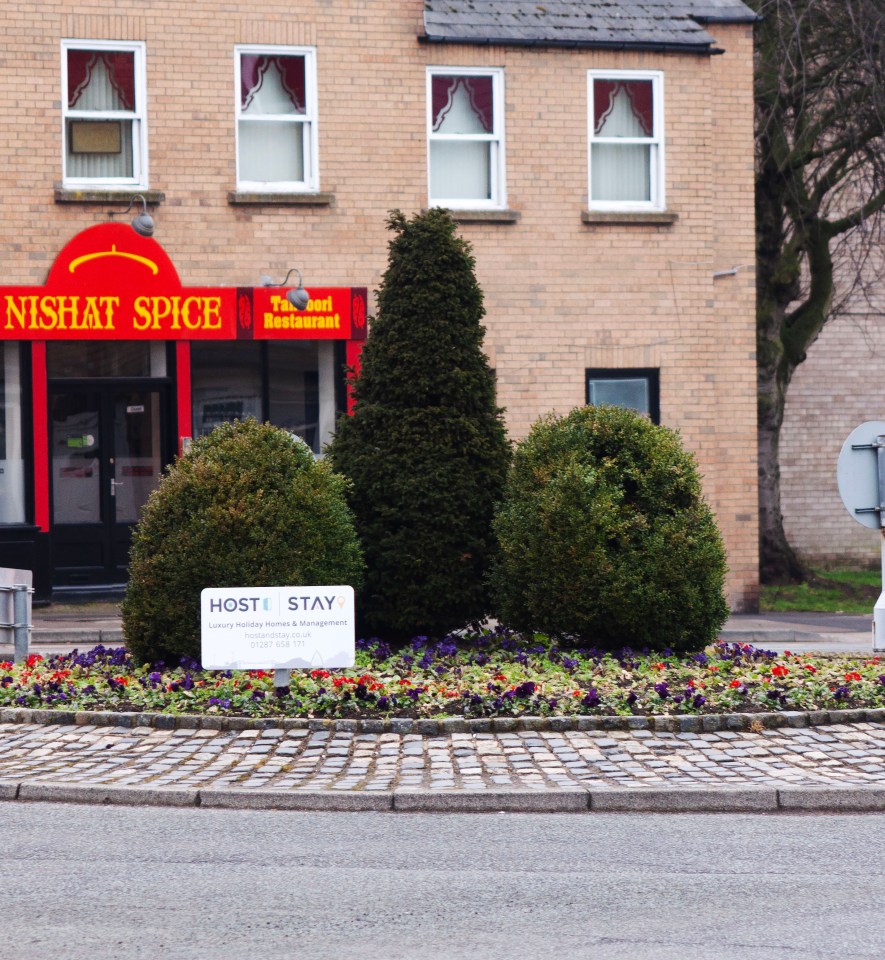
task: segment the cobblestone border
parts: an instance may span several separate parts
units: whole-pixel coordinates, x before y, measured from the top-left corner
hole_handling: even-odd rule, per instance
[[[673,733],[688,732],[748,731],[753,729],[800,728],[833,724],[860,723],[885,723],[885,708],[771,712],[747,714],[695,715],[543,717],[533,716],[468,719],[455,717],[440,719],[301,719],[143,713],[124,713],[21,708],[0,708],[0,723],[149,727],[171,730],[176,729],[244,730],[251,729],[318,730],[376,734],[388,733],[436,736],[458,733],[501,733],[517,731],[619,731],[648,730]]]

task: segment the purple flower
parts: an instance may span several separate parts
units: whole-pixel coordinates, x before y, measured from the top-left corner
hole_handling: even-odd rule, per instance
[[[692,703],[695,708],[700,709],[706,702],[706,697],[700,694],[694,696]]]
[[[668,686],[667,682],[662,681],[654,685],[654,690],[657,692],[661,699],[667,699],[669,692]]]
[[[596,689],[591,687],[588,690],[586,695],[580,701],[581,705],[589,709],[591,709],[598,706],[600,702],[600,698]]]
[[[533,681],[526,681],[515,688],[513,692],[516,697],[530,697],[535,693],[536,685]]]

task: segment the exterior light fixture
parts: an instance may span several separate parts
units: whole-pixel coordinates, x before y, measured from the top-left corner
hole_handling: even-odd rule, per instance
[[[270,276],[264,275],[260,276],[260,282],[261,286],[270,287],[280,287],[285,286],[293,273],[298,275],[298,287],[288,291],[286,295],[287,301],[298,311],[304,310],[308,305],[310,298],[308,291],[303,286],[303,280],[301,272],[297,268],[293,268],[288,271],[283,281],[279,283],[275,283]]]
[[[134,231],[139,235],[145,237],[150,237],[154,234],[155,224],[147,209],[147,203],[144,196],[140,195],[135,195],[130,199],[129,204],[123,214],[129,213],[136,201],[141,201],[142,207],[142,211],[132,220],[131,225]],[[113,219],[115,215],[116,211],[108,211],[108,218]]]

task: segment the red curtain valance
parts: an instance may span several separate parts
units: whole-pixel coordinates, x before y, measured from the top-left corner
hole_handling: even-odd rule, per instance
[[[134,52],[79,50],[68,50],[67,58],[68,80],[68,107],[73,108],[91,81],[93,71],[99,62],[103,63],[108,73],[111,83],[125,110],[135,110]]]
[[[267,71],[272,64],[279,72],[283,88],[298,113],[306,113],[305,76],[305,61],[303,56],[275,56],[243,54],[241,58],[241,106],[243,110],[247,109],[263,84]]]
[[[434,132],[438,131],[450,110],[459,85],[463,87],[468,96],[471,107],[478,118],[484,130],[489,134],[493,131],[493,77],[477,77],[434,75],[432,79],[432,127]]]
[[[629,100],[632,112],[646,136],[653,136],[653,85],[651,80],[613,80],[595,79],[593,84],[594,94],[594,132],[598,135],[614,106],[615,98],[622,90],[626,94]]]

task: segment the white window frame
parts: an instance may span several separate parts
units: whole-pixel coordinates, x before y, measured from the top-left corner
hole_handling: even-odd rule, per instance
[[[134,187],[145,189],[148,185],[148,148],[146,61],[146,44],[142,41],[115,41],[84,39],[62,39],[61,44],[62,168],[63,172],[62,187],[71,189],[92,188],[130,190]],[[114,52],[132,52],[134,56],[135,109],[131,111],[110,111],[80,110],[69,108],[68,75],[68,50],[98,50]],[[132,120],[132,155],[133,177],[68,177],[67,164],[68,132],[68,121],[77,119],[100,120]]]
[[[504,102],[504,68],[488,68],[429,66],[426,71],[427,185],[430,206],[440,206],[458,210],[506,209]],[[441,134],[433,132],[432,81],[435,75],[491,77],[493,82],[493,131],[488,134]],[[482,141],[491,143],[490,160],[490,199],[482,200],[451,197],[434,197],[431,187],[431,143],[438,140],[459,141]]]
[[[664,73],[659,71],[609,70],[588,70],[587,102],[588,114],[588,208],[592,210],[631,211],[660,211],[665,209],[665,176]],[[615,138],[595,137],[594,108],[594,82],[596,80],[650,80],[652,84],[653,131],[651,137],[633,138],[619,137]],[[593,144],[611,143],[622,145],[637,144],[648,145],[650,149],[650,201],[633,200],[595,200],[592,191],[592,164]]]
[[[236,45],[235,50],[234,92],[235,98],[235,139],[237,190],[245,192],[270,193],[318,192],[319,186],[317,79],[316,48],[307,46]],[[241,55],[299,56],[305,59],[305,111],[304,115],[282,114],[246,115],[242,114],[241,91]],[[302,167],[305,179],[298,181],[259,181],[242,178],[240,168],[240,119],[294,122],[303,125],[303,148]]]

